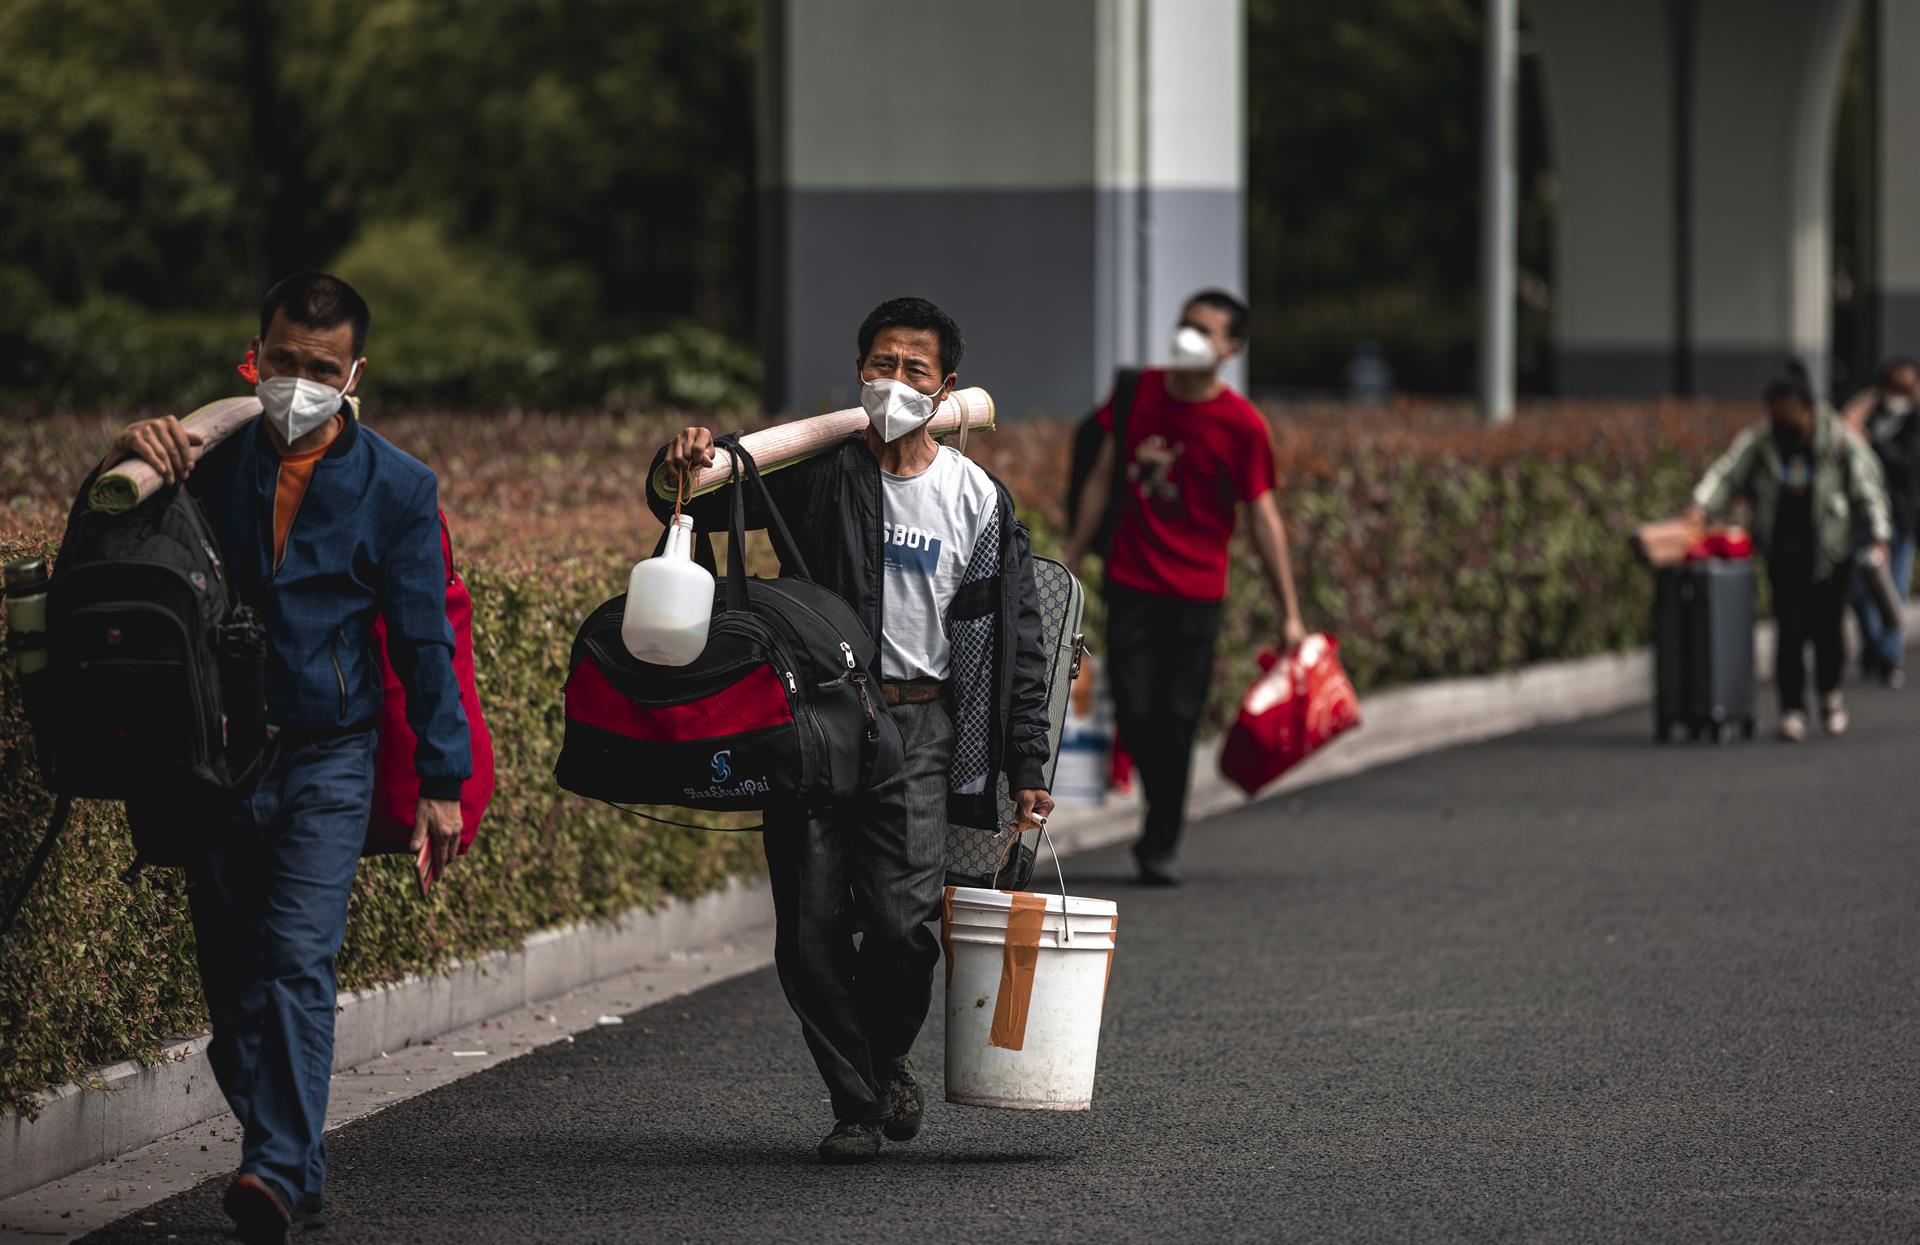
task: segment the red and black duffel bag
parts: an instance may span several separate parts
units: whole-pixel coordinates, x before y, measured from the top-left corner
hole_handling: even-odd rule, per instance
[[[615,804],[670,805],[703,810],[809,810],[848,800],[894,775],[903,764],[903,741],[883,702],[876,673],[878,649],[851,608],[834,593],[813,583],[751,457],[734,438],[722,439],[733,460],[730,565],[716,592],[707,648],[684,668],[655,665],[634,659],[621,640],[625,594],[598,607],[582,625],[574,642],[565,692],[565,735],[554,775],[560,787]],[[753,489],[786,574],[777,580],[748,579],[744,569],[746,489]]]

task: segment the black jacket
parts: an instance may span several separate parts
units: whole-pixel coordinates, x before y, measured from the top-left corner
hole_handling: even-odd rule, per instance
[[[1902,415],[1896,415],[1877,403],[1866,421],[1866,435],[1882,465],[1894,531],[1909,536],[1920,529],[1920,409],[1911,410]]]
[[[984,747],[993,769],[983,791],[952,790],[949,816],[957,824],[992,827],[998,819],[995,776],[1004,774],[1012,790],[1043,788],[1051,749],[1045,677],[1047,663],[1027,527],[1016,517],[1010,494],[996,478],[1001,557],[992,574],[968,578],[949,610],[949,626],[991,619],[992,643],[982,646],[980,669],[967,669],[966,646],[955,643],[952,698],[956,722],[956,777],[969,747]],[[857,436],[820,455],[765,474],[766,484],[813,579],[847,601],[877,641],[884,627],[884,538],[881,468],[864,439]],[[731,489],[724,487],[687,503],[685,509],[702,532],[725,532],[731,519]],[[978,715],[987,737],[970,740],[968,698],[991,708]],[[648,488],[650,509],[664,522],[671,518],[675,502]],[[750,503],[745,514],[748,530],[766,528],[766,514]],[[666,450],[657,454],[648,478],[657,480]]]

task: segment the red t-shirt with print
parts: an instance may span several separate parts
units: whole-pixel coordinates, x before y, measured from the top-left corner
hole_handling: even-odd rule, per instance
[[[1235,529],[1238,505],[1258,500],[1276,486],[1271,430],[1261,412],[1228,386],[1207,402],[1187,403],[1168,394],[1164,370],[1142,371],[1124,434],[1125,493],[1116,500],[1113,546],[1107,563],[1108,582],[1138,592],[1197,601],[1219,601],[1226,595],[1230,539]],[[1100,426],[1111,434],[1114,423],[1111,397],[1096,415]]]

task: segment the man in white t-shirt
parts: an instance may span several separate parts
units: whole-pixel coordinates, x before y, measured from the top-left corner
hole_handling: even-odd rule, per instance
[[[900,774],[854,801],[801,820],[770,815],[764,839],[777,915],[776,966],[830,1095],[837,1123],[818,1148],[827,1162],[863,1162],[879,1155],[883,1137],[904,1142],[919,1132],[925,1104],[907,1055],[928,1012],[939,944],[927,923],[937,916],[945,878],[947,825],[995,826],[1000,777],[1017,796],[1020,828],[1042,823],[1053,807],[1043,774],[1051,750],[1040,621],[1028,537],[1005,488],[975,463],[933,441],[927,422],[955,387],[963,343],[954,321],[925,299],[894,299],[878,307],[860,327],[856,364],[870,428],[822,455],[768,474],[765,482],[816,582],[840,594],[879,640],[885,700],[904,737],[906,765]],[[713,435],[695,427],[679,435],[655,460],[679,472],[712,462]],[[687,505],[702,529],[724,528],[733,499],[726,488]],[[655,514],[671,516],[673,496],[649,493]],[[748,527],[765,526],[767,515],[748,505]]]
[[[882,675],[887,681],[946,680],[952,649],[945,618],[995,510],[995,484],[984,470],[951,447],[939,447],[931,464],[917,475],[897,476],[882,468],[886,627],[880,639]]]

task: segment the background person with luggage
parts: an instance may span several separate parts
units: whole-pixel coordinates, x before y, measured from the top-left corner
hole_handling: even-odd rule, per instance
[[[1290,653],[1305,637],[1275,487],[1275,467],[1270,428],[1259,410],[1218,378],[1217,369],[1244,347],[1248,308],[1229,294],[1213,289],[1194,295],[1185,306],[1175,335],[1172,368],[1142,370],[1131,394],[1112,397],[1095,417],[1107,434],[1087,478],[1064,559],[1075,570],[1093,547],[1112,501],[1112,538],[1106,554],[1107,669],[1116,704],[1120,738],[1141,774],[1147,806],[1143,835],[1133,851],[1143,883],[1177,885],[1176,853],[1184,819],[1194,741],[1205,705],[1227,583],[1230,541],[1243,503],[1251,513],[1254,539],[1283,618],[1283,648]]]
[[[244,1131],[242,1164],[223,1200],[244,1241],[281,1241],[293,1222],[318,1214],[326,1175],[324,1129],[331,1073],[336,1001],[335,959],[345,935],[349,895],[367,834],[374,786],[375,730],[383,704],[383,670],[369,638],[376,616],[385,617],[388,653],[405,687],[421,790],[414,836],[442,870],[454,860],[461,829],[460,789],[471,768],[469,734],[453,666],[454,637],[446,616],[446,575],[434,473],[359,423],[349,396],[365,373],[370,310],[350,285],[322,273],[306,273],[283,280],[265,295],[255,347],[263,414],[202,457],[195,435],[171,417],[137,421],[116,436],[112,459],[138,454],[169,483],[184,483],[202,504],[241,600],[260,611],[269,637],[264,689],[272,742],[258,780],[208,809],[179,810],[180,825],[210,830],[211,841],[188,875],[199,963],[214,1033],[209,1054],[219,1084]]]
[[[1843,415],[1849,425],[1867,439],[1880,463],[1887,492],[1892,528],[1887,568],[1895,594],[1901,602],[1908,598],[1920,519],[1920,410],[1920,365],[1910,358],[1896,356],[1882,364],[1877,383],[1849,403]],[[1904,686],[1904,628],[1884,620],[1868,580],[1869,571],[1863,568],[1853,579],[1850,595],[1863,640],[1861,659],[1864,674],[1895,690]]]
[[[1892,530],[1879,464],[1863,440],[1851,434],[1830,407],[1816,401],[1802,374],[1775,380],[1764,392],[1768,420],[1745,431],[1709,469],[1695,490],[1692,518],[1724,513],[1737,498],[1749,504],[1756,545],[1766,556],[1777,627],[1776,680],[1780,706],[1779,737],[1792,743],[1807,737],[1805,648],[1812,643],[1823,728],[1831,735],[1843,734],[1849,724],[1841,686],[1844,662],[1843,618],[1855,551],[1864,537],[1874,556],[1884,562]]]
[[[1028,536],[1006,489],[975,463],[935,442],[925,426],[955,385],[964,342],[953,319],[925,299],[903,298],[881,303],[859,328],[855,364],[870,428],[827,452],[766,475],[766,485],[816,583],[842,596],[878,640],[885,701],[904,738],[906,766],[863,798],[806,816],[769,815],[764,841],[777,914],[776,969],[830,1094],[837,1123],[818,1149],[828,1163],[862,1162],[877,1157],[884,1137],[903,1142],[919,1133],[925,1103],[908,1057],[929,1007],[939,944],[930,928],[943,893],[948,822],[992,826],[1001,775],[1016,794],[1021,826],[1042,823],[1054,806],[1043,778],[1051,747],[1044,676],[1047,667]],[[713,462],[714,437],[703,427],[676,436],[654,461],[678,475]],[[686,505],[701,530],[724,529],[734,496],[725,488]],[[676,499],[654,490],[649,502],[664,522],[672,517]],[[745,517],[749,529],[769,525],[757,504]]]

